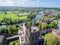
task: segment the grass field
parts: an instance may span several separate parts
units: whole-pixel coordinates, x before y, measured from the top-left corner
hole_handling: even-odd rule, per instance
[[[4,17],[4,13],[0,12],[0,21],[3,20]]]
[[[4,19],[4,17],[9,18],[11,18],[13,20],[26,20],[28,16],[28,15],[23,14],[23,15],[18,14],[20,15],[18,17],[17,14],[12,13],[14,12],[5,14],[2,12],[0,12],[0,21]]]
[[[6,14],[6,18],[11,18],[13,20],[23,20],[27,19],[27,15],[21,16],[17,16],[16,14],[12,13],[8,14]]]
[[[7,45],[18,45],[19,44],[19,40],[15,40],[17,41],[8,42],[10,43]]]

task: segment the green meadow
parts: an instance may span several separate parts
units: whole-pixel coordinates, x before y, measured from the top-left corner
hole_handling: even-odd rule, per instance
[[[1,22],[4,18],[8,18],[9,20],[9,17],[12,21],[21,20],[26,20],[28,18],[28,14],[25,14],[21,13],[23,14],[18,14],[11,12],[12,13],[7,13],[5,14],[4,12],[0,12],[0,20]]]

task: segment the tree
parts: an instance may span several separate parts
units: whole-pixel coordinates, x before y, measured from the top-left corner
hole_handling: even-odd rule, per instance
[[[0,33],[2,33],[2,28],[0,26]]]
[[[10,19],[9,18],[5,18],[5,22],[6,24],[10,24]]]
[[[42,23],[42,29],[46,29],[48,26],[48,24],[46,23]]]
[[[60,38],[59,38],[55,36],[51,33],[49,33],[45,35],[45,44],[48,45],[60,45]]]
[[[30,16],[29,14],[28,17],[29,19],[33,19],[36,15],[36,13],[35,12],[31,12]]]
[[[51,23],[50,21],[49,27],[52,28],[56,28],[56,24],[53,20]]]
[[[37,20],[35,23],[36,27],[37,26],[41,24],[39,22],[41,21]]]
[[[11,24],[8,28],[8,32],[11,34],[17,34],[18,32],[17,28],[15,27],[17,26],[11,26]]]

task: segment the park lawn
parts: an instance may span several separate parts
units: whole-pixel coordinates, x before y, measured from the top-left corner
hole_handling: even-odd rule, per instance
[[[28,16],[27,15],[17,16],[16,14],[12,13],[8,13],[7,15],[6,13],[6,18],[11,18],[13,20],[26,20]]]
[[[0,12],[0,21],[4,19],[4,15],[6,15],[4,13]]]
[[[9,13],[9,12],[6,14],[5,14],[2,12],[0,12],[0,21],[5,19],[4,18],[4,17],[9,18],[11,18],[12,21],[26,21],[24,20],[28,19],[28,15],[26,14],[21,13],[24,15],[20,15],[19,13],[19,17],[16,13],[11,12],[13,13]]]
[[[8,42],[10,43],[7,45],[15,45],[13,44],[18,45],[19,44],[19,40],[15,40],[17,41]]]

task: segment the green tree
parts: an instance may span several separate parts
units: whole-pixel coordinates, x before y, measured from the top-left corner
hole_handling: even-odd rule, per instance
[[[0,26],[0,34],[2,32],[2,28]]]
[[[56,24],[53,20],[51,23],[50,21],[49,27],[52,28],[56,28]]]
[[[15,27],[17,26],[11,26],[11,24],[8,28],[8,32],[11,34],[17,34],[18,32],[17,28]]]
[[[9,18],[5,18],[5,22],[6,24],[10,24],[10,19]]]
[[[48,26],[48,24],[46,23],[42,23],[42,29],[46,29]]]
[[[30,16],[29,14],[28,17],[28,18],[33,19],[36,15],[36,13],[35,12],[31,12]]]
[[[55,36],[51,33],[49,33],[45,35],[45,44],[48,45],[60,45],[60,38],[59,38]]]

